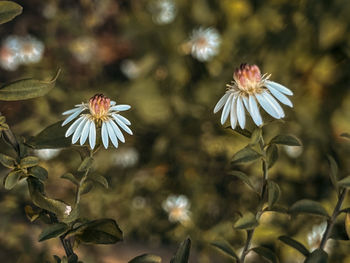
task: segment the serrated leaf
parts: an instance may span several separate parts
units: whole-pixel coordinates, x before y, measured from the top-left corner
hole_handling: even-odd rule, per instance
[[[296,202],[290,207],[289,212],[292,214],[307,213],[325,217],[329,218],[329,216],[327,212],[323,206],[318,202],[312,200],[304,199]]]
[[[345,229],[348,237],[350,240],[350,213],[347,213],[345,219]]]
[[[171,260],[170,263],[188,263],[190,252],[191,245],[191,241],[190,238],[188,238],[182,242],[179,247],[177,251]]]
[[[257,152],[248,146],[244,148],[236,153],[233,158],[232,163],[233,164],[237,164],[249,162],[253,161],[261,157],[261,154]]]
[[[215,241],[210,244],[212,245],[231,257],[237,260],[238,262],[239,258],[232,247],[227,241],[222,240],[220,241]]]
[[[339,187],[338,186],[338,178],[337,180],[338,172],[338,166],[336,162],[332,156],[328,155],[328,159],[330,166],[330,174],[329,172],[330,179],[337,192],[338,192]]]
[[[33,79],[26,79],[20,80],[4,85],[0,87],[0,100],[9,101],[13,101],[30,99],[43,96],[51,90],[54,86],[57,78],[61,70],[58,70],[55,76],[52,80],[48,81],[37,80]]]
[[[108,189],[108,183],[107,179],[103,176],[98,174],[92,173],[94,174],[90,174],[89,173],[88,178],[100,184],[105,188]]]
[[[30,175],[37,178],[38,179],[42,181],[45,181],[48,177],[48,173],[46,169],[40,166],[34,166],[29,169],[29,175]]]
[[[257,128],[252,132],[251,136],[250,145],[254,145],[258,144],[262,136],[262,130],[261,128]]]
[[[278,151],[278,147],[274,144],[267,146],[266,155],[266,159],[268,166],[268,168],[270,168],[274,165],[277,160],[279,156]]]
[[[295,249],[305,256],[306,257],[310,254],[306,247],[304,245],[297,241],[287,236],[280,236],[278,239],[287,245]]]
[[[245,214],[235,222],[234,227],[236,229],[243,229],[247,230],[254,229],[258,224],[258,220],[257,222],[256,217],[253,213],[249,212]]]
[[[23,168],[29,168],[35,166],[39,164],[39,158],[35,156],[27,156],[20,160],[20,167]]]
[[[272,263],[277,263],[279,262],[277,257],[273,251],[267,248],[263,247],[255,247],[250,250],[252,250],[259,255],[265,259]]]
[[[338,182],[338,186],[348,188],[350,187],[350,176],[348,176],[344,178]]]
[[[145,254],[138,256],[129,261],[128,263],[161,263],[162,261],[161,257],[160,257],[156,255],[148,254]]]
[[[247,185],[254,191],[256,191],[248,176],[244,173],[239,171],[233,171],[231,172],[230,173],[230,174],[240,179],[241,180]]]
[[[4,166],[8,168],[13,169],[16,165],[16,160],[10,156],[5,155],[0,153],[0,163]]]
[[[278,144],[292,146],[302,146],[302,145],[299,139],[294,136],[290,135],[277,135],[271,140],[269,144]]]
[[[93,183],[89,180],[90,181],[85,181],[80,188],[80,194],[83,195],[88,193],[92,190],[93,186]]]
[[[308,256],[304,262],[305,263],[327,263],[328,261],[328,254],[324,251],[321,249],[316,249]]]
[[[350,139],[350,134],[348,133],[343,133],[339,136],[346,138],[346,139]]]
[[[56,237],[57,237],[65,232],[68,228],[68,227],[66,224],[62,223],[55,223],[45,228],[39,236],[39,242],[50,239]]]
[[[79,167],[78,170],[78,172],[82,172],[87,170],[90,169],[93,163],[94,159],[91,157],[86,157],[82,162]]]
[[[0,24],[6,23],[6,22],[10,21],[22,13],[22,7],[16,3],[11,1],[1,1],[0,4]]]
[[[79,182],[72,173],[67,173],[63,175],[62,174],[61,178],[64,179],[68,180],[74,184],[77,185],[79,185]]]
[[[5,189],[10,190],[18,183],[22,175],[24,175],[24,173],[20,170],[13,170],[15,171],[11,171],[5,178],[4,181],[4,185]]]
[[[271,180],[268,180],[267,186],[268,188],[268,204],[269,208],[272,208],[279,199],[281,192],[279,185]]]

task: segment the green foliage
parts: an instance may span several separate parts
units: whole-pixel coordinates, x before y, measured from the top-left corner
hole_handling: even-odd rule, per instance
[[[54,238],[59,236],[68,230],[68,226],[66,224],[62,223],[57,223],[50,225],[44,229],[43,230],[39,236],[39,242],[41,242],[49,239]]]
[[[274,252],[269,249],[265,247],[261,247],[261,246],[259,247],[255,247],[251,249],[253,251],[265,259],[272,263],[277,263],[279,262],[277,257]]]
[[[4,166],[8,168],[12,168],[11,169],[15,168],[15,167],[17,163],[15,159],[10,156],[8,156],[4,154],[0,153],[0,163]]]
[[[337,175],[338,177],[338,166],[333,157],[329,155],[328,154],[328,159],[330,166],[330,172],[329,174],[331,181],[337,192],[339,191],[338,182]]]
[[[48,177],[48,173],[46,169],[40,166],[32,166],[28,171],[28,175],[32,176],[42,181],[45,181]]]
[[[93,163],[93,158],[91,157],[86,157],[80,165],[78,169],[78,172],[83,172],[91,168],[91,167]]]
[[[247,185],[254,191],[256,192],[256,191],[248,176],[244,173],[239,171],[231,171],[230,174],[238,178]]]
[[[329,218],[329,216],[326,210],[325,209],[319,202],[311,200],[305,199],[295,202],[290,208],[289,211],[292,214],[306,213],[316,215],[325,217]]]
[[[61,178],[64,179],[68,180],[74,184],[77,185],[79,185],[79,182],[72,173],[67,173],[63,175],[62,174]]]
[[[348,176],[344,178],[338,182],[338,186],[348,188],[350,187],[350,176]]]
[[[190,238],[188,238],[182,242],[179,247],[175,254],[171,260],[170,263],[188,263],[190,252],[191,246],[191,242]]]
[[[279,155],[278,152],[278,147],[274,144],[270,145],[269,145],[266,150],[266,159],[268,166],[268,168],[270,168],[274,165],[277,160]]]
[[[242,229],[247,230],[255,228],[258,224],[258,222],[255,215],[253,213],[249,212],[248,212],[244,214],[243,215],[243,216],[236,221],[234,225],[234,228],[237,229]]]
[[[4,181],[4,185],[5,189],[9,190],[13,188],[19,181],[22,176],[24,176],[24,174],[22,170],[13,170],[5,177]]]
[[[210,244],[217,248],[221,251],[225,253],[227,255],[238,261],[239,261],[239,258],[232,247],[227,241],[222,240],[220,241],[215,241]]]
[[[233,164],[240,164],[249,162],[254,161],[260,158],[262,155],[251,148],[251,147],[248,146],[244,148],[236,153],[233,158],[232,163]]]
[[[304,262],[305,263],[327,263],[328,261],[328,254],[324,251],[321,249],[316,249],[308,256]]]
[[[302,144],[299,139],[294,136],[290,135],[278,135],[271,139],[271,140],[269,144],[278,144],[292,146],[302,146]]]
[[[280,188],[277,183],[273,182],[272,180],[268,180],[267,184],[268,192],[268,202],[269,208],[272,208],[279,199],[281,194],[281,192]]]
[[[20,167],[23,169],[30,168],[38,165],[39,163],[39,158],[34,156],[28,156],[21,159],[20,163]]]
[[[310,254],[309,252],[304,245],[297,241],[287,236],[280,236],[278,239],[289,246],[295,249],[305,256],[306,257]]]
[[[161,257],[160,257],[156,255],[148,254],[145,254],[138,256],[133,259],[127,263],[160,263],[162,262]]]
[[[108,183],[107,179],[103,176],[99,174],[94,173],[90,173],[88,176],[88,180],[89,179],[95,182],[96,182],[105,188],[108,189]]]
[[[22,13],[22,7],[16,3],[11,1],[1,1],[0,4],[0,24],[2,24],[10,21]]]

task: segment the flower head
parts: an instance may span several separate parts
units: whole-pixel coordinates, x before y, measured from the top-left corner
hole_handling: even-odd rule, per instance
[[[177,222],[184,223],[190,220],[190,213],[189,209],[190,207],[190,203],[187,197],[183,195],[178,196],[174,195],[171,195],[163,202],[162,206],[164,210],[168,213],[170,222]]]
[[[207,28],[205,29],[201,27],[200,28],[193,30],[192,34],[190,38],[191,53],[193,57],[202,62],[207,61],[208,61],[213,57],[219,52],[219,48],[221,41],[220,35],[216,29],[214,28]]]
[[[21,38],[20,57],[22,63],[27,64],[32,63],[36,63],[40,61],[43,55],[44,49],[44,44],[33,36],[27,36],[22,39]]]
[[[12,71],[17,69],[21,62],[20,57],[21,40],[19,37],[15,36],[9,36],[3,41],[2,46],[0,52],[0,65],[3,69]]]
[[[214,113],[217,113],[222,107],[221,124],[225,123],[229,115],[232,129],[235,129],[238,123],[241,128],[244,129],[246,123],[245,108],[250,115],[257,126],[261,126],[263,123],[262,118],[259,111],[258,104],[271,116],[276,119],[280,119],[285,116],[284,112],[279,102],[293,108],[292,103],[286,95],[293,95],[292,91],[280,84],[269,80],[270,75],[261,75],[260,70],[256,65],[241,64],[239,68],[234,71],[232,84],[228,84],[226,92],[216,105],[214,109]]]
[[[63,115],[69,115],[67,119],[62,123],[62,127],[79,116],[67,130],[65,136],[68,137],[72,135],[72,143],[75,144],[80,138],[80,145],[83,145],[88,137],[91,149],[94,149],[96,142],[96,138],[97,130],[101,130],[101,136],[103,145],[107,150],[109,143],[109,138],[116,149],[118,146],[118,140],[125,143],[125,139],[120,128],[121,128],[132,136],[132,132],[128,126],[131,125],[129,120],[119,114],[120,111],[125,111],[131,108],[129,105],[116,105],[116,102],[101,94],[97,94],[90,99],[89,102],[76,105],[75,108],[64,112]]]
[[[155,23],[162,25],[163,24],[168,24],[172,22],[175,18],[176,17],[177,9],[175,4],[173,0],[157,0],[150,5],[150,10],[152,13],[152,17]]]

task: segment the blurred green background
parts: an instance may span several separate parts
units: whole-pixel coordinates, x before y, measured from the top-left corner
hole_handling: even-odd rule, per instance
[[[162,17],[164,11],[156,0],[108,0],[50,1],[28,0],[19,2],[24,8],[23,14],[6,24],[0,26],[0,35],[2,40],[11,35],[23,36],[32,35],[46,46],[41,62],[21,66],[13,71],[0,69],[0,83],[26,77],[50,78],[58,67],[62,69],[55,88],[43,98],[17,102],[0,102],[0,110],[16,134],[28,137],[36,134],[47,126],[62,119],[62,112],[98,93],[102,93],[121,104],[130,104],[133,108],[124,114],[132,123],[133,136],[126,136],[126,143],[117,148],[98,152],[94,169],[107,177],[110,185],[108,190],[97,187],[83,198],[83,216],[91,218],[108,217],[115,218],[124,233],[125,242],[111,246],[80,246],[77,250],[79,257],[86,263],[100,262],[104,263],[125,262],[142,253],[151,252],[163,256],[163,262],[167,262],[181,240],[189,234],[193,241],[192,262],[232,262],[208,244],[215,239],[226,239],[239,251],[245,240],[244,232],[233,230],[232,224],[236,211],[254,211],[257,204],[256,196],[237,179],[228,174],[232,155],[248,143],[247,139],[220,125],[220,114],[213,115],[213,107],[225,91],[225,84],[231,82],[233,70],[242,63],[258,64],[263,73],[272,73],[271,79],[293,90],[294,109],[286,109],[285,123],[275,122],[263,129],[268,139],[280,132],[294,134],[303,141],[302,149],[280,148],[280,159],[270,172],[270,177],[280,184],[282,191],[281,204],[287,206],[300,199],[307,198],[319,201],[331,212],[336,202],[336,195],[329,180],[326,154],[332,154],[338,162],[343,176],[350,170],[350,143],[338,135],[350,131],[350,15],[350,1],[344,0],[269,0],[265,1],[243,0],[182,0],[170,1],[173,7]],[[37,243],[38,236],[44,226],[39,223],[30,224],[24,213],[24,206],[31,203],[24,182],[11,191],[0,188],[0,256],[4,262],[39,262],[52,261],[52,254],[64,255],[58,240]],[[279,235],[289,235],[307,245],[306,234],[321,222],[319,217],[301,216],[294,218],[274,213],[266,213],[252,243],[273,248],[284,263],[301,262],[303,257],[276,240]],[[80,161],[79,154],[69,149],[40,164],[49,170],[48,195],[72,203],[74,196],[74,187],[60,177],[63,173],[75,171]],[[212,27],[218,30],[221,40],[218,54],[204,63],[190,55],[187,48],[192,31],[200,27]],[[169,222],[168,214],[163,208],[165,200],[172,195],[184,195],[188,198],[189,221]],[[350,242],[346,240],[335,243],[330,262],[350,262]],[[247,172],[259,186],[260,163],[234,168]],[[0,177],[5,177],[7,170],[1,166]],[[339,227],[343,224],[344,217],[340,216]],[[2,153],[9,149],[1,144]],[[256,258],[250,262],[265,262]],[[347,199],[344,208],[350,205]]]

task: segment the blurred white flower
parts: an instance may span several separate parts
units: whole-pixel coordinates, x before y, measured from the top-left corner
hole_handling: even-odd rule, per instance
[[[190,220],[190,213],[189,209],[190,207],[190,203],[187,197],[183,195],[175,196],[177,195],[170,195],[162,204],[162,208],[168,213],[168,217],[170,222],[177,222],[184,223]]]
[[[53,2],[49,2],[51,3],[47,3],[44,7],[42,11],[43,16],[48,19],[51,19],[55,17],[57,13],[57,7],[55,3]]]
[[[16,36],[9,36],[3,41],[0,52],[0,65],[3,69],[11,71],[13,71],[17,69],[21,62],[20,57],[21,41],[20,37]]]
[[[233,130],[238,124],[244,130],[246,122],[245,109],[246,109],[257,126],[261,126],[263,123],[258,107],[257,101],[265,111],[275,119],[280,119],[285,116],[284,111],[277,100],[290,107],[294,107],[292,103],[286,95],[293,95],[292,91],[285,87],[275,82],[268,80],[271,75],[261,75],[260,70],[256,65],[241,64],[240,68],[235,70],[232,83],[227,85],[227,89],[225,95],[219,100],[214,109],[214,113],[217,113],[222,107],[221,124],[224,124],[230,114],[230,123]]]
[[[72,207],[68,205],[67,205],[65,209],[64,215],[65,213],[66,216],[70,215],[71,211],[72,211]]]
[[[150,8],[152,14],[152,18],[155,23],[160,24],[168,24],[172,22],[175,18],[177,13],[177,9],[175,4],[173,0],[158,0],[151,3]]]
[[[125,104],[117,105],[115,101],[111,101],[110,98],[106,97],[102,94],[97,94],[91,98],[90,97],[89,103],[84,103],[75,105],[75,108],[64,112],[63,115],[70,115],[62,124],[62,127],[79,116],[67,130],[65,136],[68,137],[72,135],[72,143],[75,144],[80,139],[80,145],[83,145],[89,136],[89,142],[91,149],[94,149],[96,142],[96,129],[101,128],[101,136],[103,145],[107,150],[109,143],[109,138],[116,149],[118,146],[118,140],[125,143],[125,139],[120,129],[121,128],[132,136],[132,132],[128,126],[131,125],[129,120],[119,114],[120,111],[125,111],[131,108],[130,106]]]
[[[33,36],[26,36],[21,39],[20,51],[19,54],[21,62],[25,64],[34,63],[36,63],[40,61],[43,55],[44,49],[44,44]]]
[[[191,48],[191,53],[193,57],[202,62],[208,61],[218,54],[221,42],[221,38],[219,32],[214,28],[204,28],[200,27],[200,28],[193,30],[189,43]]]
[[[113,159],[113,163],[117,166],[123,167],[124,168],[131,167],[137,164],[137,163],[139,159],[139,154],[137,150],[135,148],[131,147],[125,147],[123,148],[122,148],[118,151],[114,153],[113,153],[112,157]]]
[[[40,159],[45,160],[49,160],[55,157],[60,153],[61,149],[38,149],[40,150],[35,150],[35,153]]]
[[[300,156],[301,155],[303,151],[303,147],[301,146],[292,146],[284,145],[283,147],[288,156],[292,158],[296,158]]]
[[[81,63],[85,64],[86,63],[90,62],[91,59],[95,57],[97,49],[97,45],[95,39],[87,36],[86,36],[75,39],[70,45],[70,50],[75,58]]]
[[[307,241],[311,252],[318,248],[319,248],[323,236],[326,230],[327,226],[327,222],[325,221],[318,225],[314,225],[312,228],[312,231],[307,234]],[[330,240],[327,240],[324,250],[325,250],[329,255],[331,251],[331,247]]]
[[[124,60],[123,60],[120,66],[121,70],[124,74],[125,75],[130,79],[134,79],[138,77],[139,76],[141,71],[139,66],[132,60],[128,59]]]
[[[133,198],[132,202],[132,206],[136,209],[142,209],[144,208],[146,204],[146,200],[145,198],[140,196],[137,196]]]

